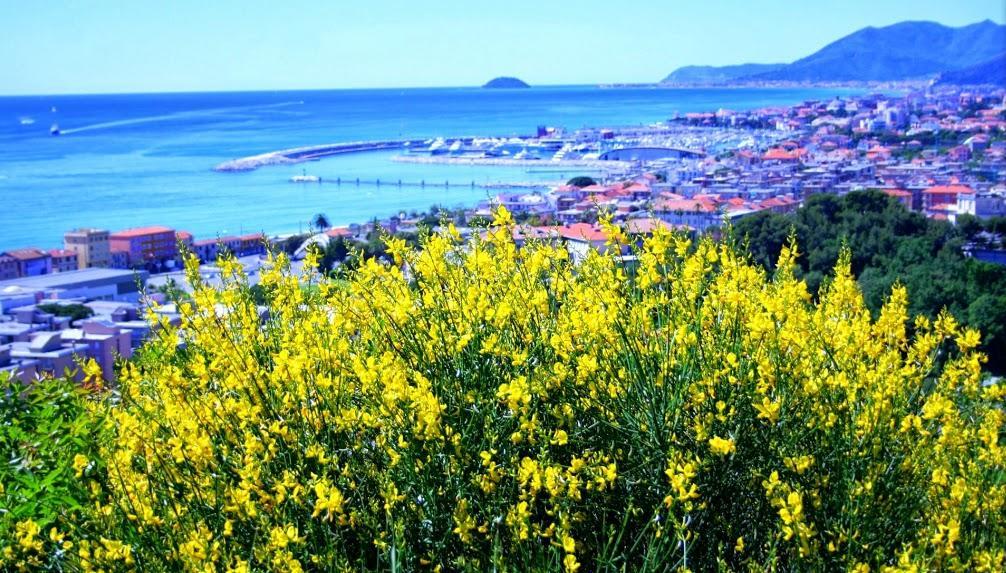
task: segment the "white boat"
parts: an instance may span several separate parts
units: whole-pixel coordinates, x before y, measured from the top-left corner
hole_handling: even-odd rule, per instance
[[[59,127],[58,124],[53,123],[50,129],[50,134],[54,136],[58,136],[61,132]]]
[[[21,125],[31,125],[35,123],[34,119],[30,117],[20,117],[19,121]]]
[[[321,182],[321,177],[313,175],[308,175],[296,175],[290,178],[290,181],[296,183],[316,183]]]

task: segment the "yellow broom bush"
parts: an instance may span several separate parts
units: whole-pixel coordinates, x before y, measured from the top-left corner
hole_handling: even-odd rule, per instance
[[[167,327],[121,374],[121,400],[108,406],[108,434],[93,481],[90,517],[77,525],[67,567],[93,570],[276,571],[622,571],[707,570],[1000,571],[1006,564],[1003,386],[982,377],[978,332],[961,329],[948,314],[931,322],[906,316],[907,292],[896,286],[879,317],[870,317],[844,255],[817,302],[792,272],[796,245],[784,249],[776,276],[768,277],[729,245],[657,232],[637,249],[635,265],[595,252],[575,268],[563,247],[545,243],[516,248],[503,210],[485,237],[466,243],[452,230],[425,238],[419,251],[389,239],[396,266],[370,261],[338,278],[292,273],[283,256],[260,278],[271,304],[264,323],[238,264],[224,260],[225,286],[202,285],[194,262],[188,266],[196,290],[179,329]]]

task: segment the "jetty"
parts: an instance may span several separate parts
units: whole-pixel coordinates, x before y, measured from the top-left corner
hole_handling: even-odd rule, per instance
[[[337,155],[373,151],[403,149],[413,146],[419,146],[427,143],[429,139],[403,139],[401,140],[391,140],[337,143],[293,148],[240,158],[224,162],[214,167],[214,171],[223,172],[234,172],[251,171],[264,166],[293,164],[320,159]]]
[[[412,180],[350,177],[316,177],[309,179],[296,177],[291,178],[291,182],[301,184],[318,184],[342,186],[394,187],[399,188],[407,187],[420,188],[476,188],[498,190],[522,189],[527,190],[543,190],[561,185],[563,181],[538,181],[506,182],[498,181],[492,182],[437,180],[432,179]]]

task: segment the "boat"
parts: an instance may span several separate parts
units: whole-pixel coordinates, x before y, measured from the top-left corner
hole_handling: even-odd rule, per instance
[[[59,127],[58,124],[53,123],[50,129],[50,134],[54,136],[58,136],[61,132]]]
[[[30,117],[20,117],[19,121],[21,125],[31,125],[35,123],[34,119]]]
[[[321,182],[321,177],[313,175],[296,175],[290,178],[290,181],[294,183],[317,183]]]

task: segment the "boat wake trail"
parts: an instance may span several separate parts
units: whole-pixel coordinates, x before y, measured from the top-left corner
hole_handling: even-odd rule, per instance
[[[272,104],[204,109],[172,113],[168,114],[105,122],[74,128],[60,130],[60,134],[64,135],[99,130],[109,129],[140,124],[167,121],[225,114],[228,113],[254,111],[304,104],[304,101],[291,101]]]

